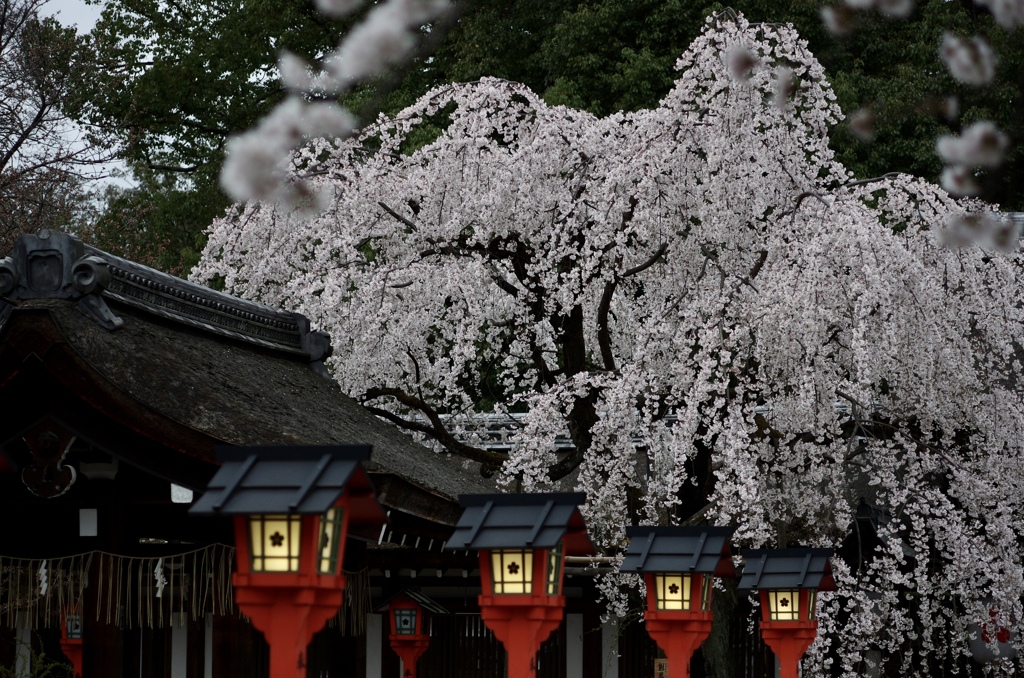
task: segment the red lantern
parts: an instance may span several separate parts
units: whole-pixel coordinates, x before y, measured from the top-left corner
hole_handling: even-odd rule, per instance
[[[61,649],[72,665],[72,678],[82,678],[83,648],[83,635],[82,618],[80,614],[66,613],[61,631]]]
[[[190,513],[234,515],[237,570],[232,579],[239,608],[264,635],[270,647],[270,678],[305,678],[305,650],[314,635],[340,608],[346,583],[342,566],[349,527],[351,523],[380,527],[386,520],[360,462],[369,456],[369,447],[287,447],[279,448],[219,448],[218,457],[224,463]]]
[[[760,597],[762,611],[761,634],[763,639],[776,655],[780,664],[780,678],[798,678],[800,659],[813,642],[816,636],[818,623],[816,619],[816,591],[812,589],[788,590],[761,590]]]
[[[425,610],[420,601],[429,605],[434,612],[445,612],[442,608],[417,592],[410,591],[401,593],[392,598],[385,606],[390,621],[391,633],[389,638],[392,649],[398,654],[402,661],[403,670],[402,674],[403,678],[415,678],[418,659],[429,647],[430,637],[425,631]]]
[[[759,589],[762,613],[761,632],[763,639],[776,655],[780,664],[780,678],[798,678],[800,659],[813,642],[817,632],[816,603],[818,590],[835,590],[829,559],[833,549],[792,548],[769,550],[747,550],[742,552],[745,562],[740,589]]]
[[[639,572],[644,573],[647,593],[646,629],[668,658],[668,678],[689,678],[692,655],[710,633],[713,615],[711,611],[712,575],[735,577],[728,545],[733,528],[713,527],[627,527],[630,543],[620,570],[624,572]]]
[[[711,577],[699,574],[687,575],[665,575],[645,574],[648,593],[648,605],[645,615],[647,631],[665,653],[668,663],[668,678],[689,678],[692,655],[710,633],[713,615],[710,609],[711,591]],[[685,591],[686,600],[676,600],[677,596]]]
[[[510,678],[535,676],[535,656],[541,645],[562,622],[565,601],[562,591],[562,577],[564,557],[560,548],[550,549],[516,549],[484,550],[480,552],[480,567],[483,592],[479,598],[481,617],[485,624],[503,644],[508,654],[508,674]]]
[[[992,662],[1001,658],[1013,660],[1019,654],[1013,641],[1013,633],[1010,628],[1000,625],[997,620],[1000,610],[993,606],[988,609],[988,620],[982,623],[968,625],[969,637],[969,647],[975,660],[982,663]],[[1010,622],[1015,623],[1011,617]]]
[[[474,495],[460,497],[460,501],[465,510],[446,548],[479,550],[482,592],[478,598],[484,623],[504,645],[508,658],[507,677],[512,678],[532,678],[536,675],[535,656],[540,646],[559,625],[563,617],[565,599],[562,591],[565,551],[578,555],[594,553],[577,506],[586,499],[581,493],[580,494]]]
[[[272,648],[270,664],[272,678],[305,675],[305,650],[314,635],[336,613],[342,604],[346,582],[341,566],[348,529],[347,501],[343,498],[324,515],[260,514],[234,517],[237,569],[232,579],[236,601],[240,609],[265,636]]]

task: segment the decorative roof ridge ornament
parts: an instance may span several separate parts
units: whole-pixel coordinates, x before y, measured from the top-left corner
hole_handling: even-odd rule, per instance
[[[89,246],[74,236],[43,230],[39,234],[22,236],[16,241],[11,255],[0,262],[0,326],[12,307],[11,302],[42,298],[78,299],[80,310],[110,331],[121,327],[124,321],[112,313],[104,299],[111,299],[140,310],[200,330],[292,355],[306,357],[315,371],[330,378],[322,362],[332,354],[330,338],[325,332],[312,331],[308,318],[298,313],[279,311],[258,303],[241,299],[170,275]]]
[[[61,299],[78,300],[78,309],[109,331],[123,327],[123,320],[114,315],[100,295],[110,278],[106,263],[99,257],[86,253],[83,243],[75,237],[61,233],[52,233],[45,229],[36,234],[23,235],[15,242],[12,255],[0,260],[0,297],[4,297],[0,316],[5,321],[13,306],[10,302],[32,299]]]

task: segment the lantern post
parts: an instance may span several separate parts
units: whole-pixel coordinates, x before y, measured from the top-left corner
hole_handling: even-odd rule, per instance
[[[387,521],[361,462],[369,458],[369,446],[265,447],[217,448],[217,455],[222,465],[190,512],[196,515],[233,515],[236,547],[236,571],[232,579],[237,606],[264,635],[270,648],[270,678],[303,678],[306,674],[306,649],[313,636],[340,608],[346,583],[342,568],[346,539],[351,528],[379,528]]]
[[[689,678],[692,655],[710,633],[713,615],[711,609],[712,577],[736,577],[727,542],[735,529],[730,527],[641,526],[627,528],[627,535],[631,540],[619,571],[642,573],[645,578],[647,601],[645,620],[647,631],[668,657],[668,678]]]
[[[81,614],[67,611],[64,616],[64,623],[61,629],[61,650],[71,663],[72,667],[72,678],[82,678],[83,664],[83,627]]]
[[[549,493],[551,494],[465,495],[459,498],[464,511],[446,548],[453,550],[479,550],[482,594],[478,598],[484,623],[504,645],[508,659],[507,678],[534,678],[536,674],[535,656],[540,646],[559,625],[563,617],[565,600],[563,593],[564,561],[566,555],[591,555],[594,551],[578,508],[585,500],[585,495],[577,493]]]
[[[818,624],[816,614],[817,591],[835,591],[830,561],[834,550],[815,548],[741,550],[744,566],[739,586],[741,590],[759,590],[762,614],[761,629],[762,638],[777,656],[780,666],[780,678],[798,678],[800,660],[816,636]]]
[[[446,610],[438,604],[414,589],[409,589],[394,596],[377,610],[387,612],[391,631],[389,639],[392,648],[401,659],[403,668],[402,678],[415,678],[418,659],[429,648],[430,636],[427,630],[426,613],[447,614]]]

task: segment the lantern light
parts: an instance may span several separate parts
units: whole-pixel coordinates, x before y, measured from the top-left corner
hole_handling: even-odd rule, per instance
[[[735,577],[728,542],[734,530],[729,527],[643,526],[626,528],[630,541],[620,571],[642,573],[645,578],[647,593],[646,627],[648,632],[668,656],[668,678],[684,678],[690,676],[690,663],[693,654],[710,633],[712,621],[711,603],[713,576]]]
[[[814,621],[816,617],[816,589],[773,589],[765,591],[768,603],[769,621]]]
[[[297,515],[277,514],[257,514],[249,517],[250,530],[249,535],[250,561],[253,572],[299,572],[299,550],[301,539],[301,517]]]
[[[482,592],[479,598],[482,620],[503,644],[508,655],[508,678],[526,678],[535,675],[534,657],[540,645],[561,622],[565,600],[563,595],[564,561],[566,555],[588,555],[594,553],[579,508],[586,495],[576,493],[484,495],[463,495],[460,499],[464,511],[446,548],[450,550],[479,550]]]
[[[562,544],[560,542],[557,547],[548,551],[549,559],[547,571],[547,594],[551,596],[561,595],[562,591],[563,575],[562,569],[564,561]]]
[[[532,593],[533,578],[533,551],[521,549],[495,549],[490,552],[491,562],[492,589],[494,593],[504,595],[527,594]]]
[[[342,539],[344,519],[344,509],[338,505],[327,510],[320,522],[319,545],[320,552],[319,557],[318,573],[326,575],[338,575],[341,557]]]
[[[799,674],[799,661],[815,638],[817,630],[816,609],[817,592],[836,590],[829,560],[834,550],[817,548],[774,549],[743,550],[744,566],[739,588],[759,591],[762,609],[761,633],[763,639],[779,658],[781,678],[796,678]]]

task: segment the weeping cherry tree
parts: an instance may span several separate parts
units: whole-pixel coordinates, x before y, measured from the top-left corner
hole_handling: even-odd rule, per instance
[[[968,624],[989,618],[1004,626],[1023,618],[1021,544],[1024,507],[1024,403],[1020,393],[1021,257],[994,247],[948,246],[954,229],[999,219],[979,203],[955,201],[937,186],[900,174],[856,182],[833,158],[826,135],[841,116],[821,67],[789,26],[751,25],[741,18],[713,20],[680,60],[676,86],[657,109],[603,118],[546,103],[523,85],[492,79],[437,88],[395,117],[382,117],[343,142],[312,139],[293,156],[291,172],[317,191],[315,215],[259,202],[239,203],[210,227],[208,247],[193,276],[245,297],[302,311],[334,337],[333,373],[342,388],[377,414],[515,490],[582,489],[591,535],[608,556],[622,553],[625,525],[698,521],[735,525],[741,546],[838,545],[849,536],[859,505],[875,509],[877,537],[854,563],[835,562],[840,592],[822,598],[821,633],[804,668],[815,675],[862,675],[866,653],[877,653],[889,671],[912,673],[964,660]],[[626,614],[633,581],[613,574],[600,580],[612,614]],[[512,428],[508,454],[485,446],[478,421],[483,414]]]

